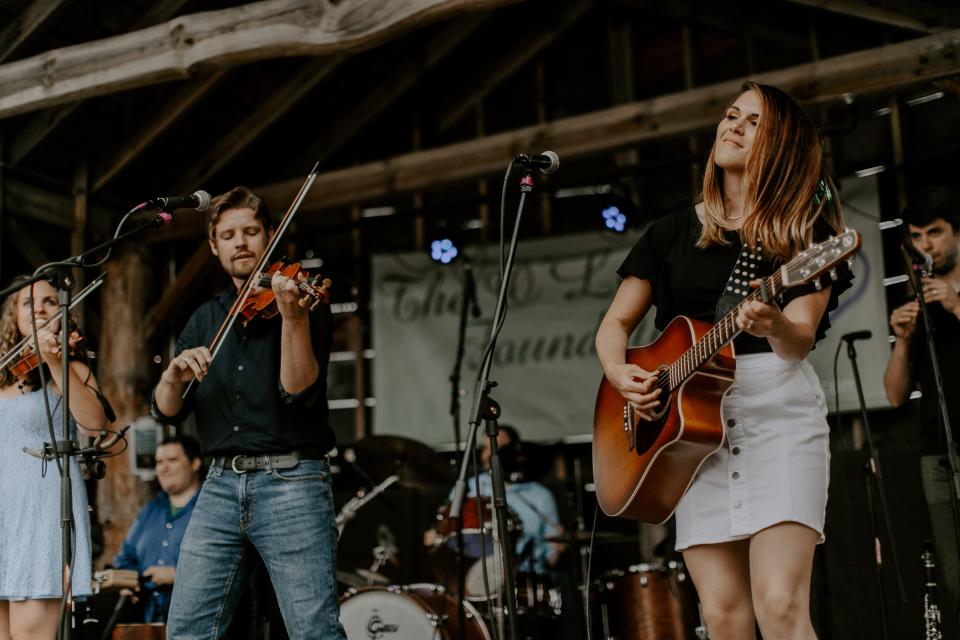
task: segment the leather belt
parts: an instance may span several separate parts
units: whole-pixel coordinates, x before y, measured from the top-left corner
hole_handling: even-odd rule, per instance
[[[313,449],[299,449],[286,452],[255,454],[243,454],[215,456],[211,462],[211,466],[225,469],[228,468],[239,474],[267,469],[288,469],[297,467],[300,460],[315,459],[326,459],[326,452]]]

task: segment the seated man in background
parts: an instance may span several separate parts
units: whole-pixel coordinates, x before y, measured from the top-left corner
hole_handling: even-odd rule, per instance
[[[144,622],[166,622],[181,543],[195,505],[200,486],[201,452],[199,442],[188,436],[180,435],[166,438],[159,446],[156,453],[156,473],[161,490],[154,499],[145,506],[134,523],[113,563],[116,569],[136,570],[141,576],[143,585],[140,596],[144,601]]]

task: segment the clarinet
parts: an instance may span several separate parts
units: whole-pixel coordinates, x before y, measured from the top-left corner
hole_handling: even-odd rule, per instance
[[[924,610],[925,640],[943,640],[941,628],[941,615],[936,596],[937,585],[936,581],[934,557],[930,541],[925,541],[922,557],[925,579],[924,598],[923,602]]]

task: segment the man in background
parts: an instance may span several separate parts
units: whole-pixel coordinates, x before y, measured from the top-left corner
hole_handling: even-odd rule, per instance
[[[188,436],[182,435],[166,438],[159,446],[156,453],[156,472],[161,491],[140,512],[113,563],[116,569],[136,570],[141,577],[143,585],[138,598],[143,601],[143,622],[165,622],[176,575],[176,568],[181,542],[192,514],[200,486],[201,452],[199,442]]]

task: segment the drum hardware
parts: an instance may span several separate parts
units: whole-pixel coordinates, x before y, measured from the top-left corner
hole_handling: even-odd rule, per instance
[[[338,530],[338,538],[342,533],[346,525],[356,514],[360,509],[375,497],[383,492],[401,478],[395,474],[388,477],[368,491],[362,489],[357,492],[355,496],[342,506],[336,518],[336,522]]]
[[[454,640],[460,636],[456,599],[438,585],[422,583],[403,586],[353,588],[340,600],[341,620],[349,640],[369,640],[373,638],[389,638],[393,640]],[[468,640],[492,640],[490,633],[476,608],[469,602],[464,602],[465,610],[463,636]]]

